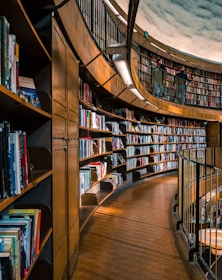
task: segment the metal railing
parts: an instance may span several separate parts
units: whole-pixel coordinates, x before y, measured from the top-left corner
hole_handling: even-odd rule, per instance
[[[177,223],[177,230],[181,229],[189,250],[189,261],[197,261],[204,273],[207,279],[222,279],[222,167],[221,163],[222,149],[220,148],[208,148],[204,150],[185,150],[180,152],[179,159],[179,167],[178,169],[179,175],[177,201],[178,211],[177,211],[179,219]]]

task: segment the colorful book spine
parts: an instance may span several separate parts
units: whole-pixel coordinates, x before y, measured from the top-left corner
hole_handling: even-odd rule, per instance
[[[9,81],[8,74],[9,74],[8,69],[8,64],[9,66],[8,59],[8,47],[9,41],[8,43],[9,37],[9,30],[10,26],[8,21],[7,21],[6,17],[2,16],[0,16],[1,26],[1,84],[4,86],[8,88],[9,87],[8,82]]]

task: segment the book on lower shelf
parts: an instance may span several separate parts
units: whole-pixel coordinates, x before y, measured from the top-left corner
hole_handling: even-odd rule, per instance
[[[13,280],[19,280],[26,277],[28,271],[35,257],[39,254],[40,244],[40,237],[41,215],[41,209],[29,209],[17,208],[15,209],[9,209],[7,215],[3,215],[0,220],[0,240],[3,239],[3,245],[10,238],[13,239],[13,246],[14,246],[11,250],[13,273]],[[2,246],[0,243],[0,251],[5,251]]]
[[[87,166],[94,168],[95,168],[97,175],[98,180],[102,180],[102,178],[106,176],[107,172],[107,162],[105,161],[97,161],[95,162],[90,162]]]
[[[1,198],[5,198],[11,195],[11,187],[10,168],[10,123],[7,121],[3,121],[1,122],[0,123],[0,151],[1,155],[0,164],[0,171],[1,169],[0,176],[1,179],[0,184],[1,188],[0,194],[1,192]]]
[[[14,278],[13,273],[13,269],[12,256],[11,251],[7,251],[3,252],[0,252],[0,279],[4,279],[13,280]]]
[[[34,106],[38,108],[41,108],[41,106],[39,98],[35,85],[33,78],[21,76],[19,76],[18,80],[19,86],[18,84],[18,89],[17,94],[22,98]]]
[[[20,252],[21,240],[21,230],[18,228],[11,227],[7,228],[0,228],[0,238],[2,241],[0,256],[1,263],[0,264],[1,268],[0,271],[0,275],[1,279],[20,280],[21,278],[21,256]],[[9,278],[4,278],[4,277],[8,277]]]
[[[8,214],[11,218],[15,217],[19,218],[28,217],[31,219],[31,228],[30,247],[30,252],[31,250],[30,259],[30,263],[31,263],[36,255],[38,255],[40,247],[40,238],[41,218],[41,210],[39,209],[33,208],[35,209],[23,208],[16,209],[18,208],[14,209],[9,209]]]
[[[10,134],[10,148],[11,174],[12,189],[11,192],[12,195],[20,194],[21,193],[22,185],[22,176],[21,161],[20,140],[19,131],[11,131]]]
[[[109,182],[114,186],[112,187],[117,187],[121,185],[123,182],[123,180],[122,173],[114,172],[112,173],[107,175],[106,180],[105,178],[104,182]]]
[[[80,186],[80,195],[84,194],[92,185],[92,183],[98,180],[97,176],[96,169],[95,167],[85,166],[80,168],[80,178],[79,182]]]
[[[0,220],[0,233],[3,232],[6,234],[7,230],[11,231],[11,228],[15,228],[20,229],[20,236],[19,240],[16,241],[19,242],[15,245],[19,247],[20,262],[19,267],[20,265],[20,278],[15,278],[18,279],[24,278],[28,270],[29,266],[29,258],[28,260],[29,252],[27,251],[31,248],[28,248],[28,241],[27,239],[30,234],[31,228],[31,224],[29,220],[27,219],[18,219],[16,218],[12,219],[7,216],[3,216]]]

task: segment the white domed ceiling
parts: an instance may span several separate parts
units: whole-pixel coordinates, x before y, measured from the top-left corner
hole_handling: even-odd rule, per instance
[[[151,36],[162,43],[185,53],[216,62],[222,62],[222,0],[189,0],[185,1],[177,0],[140,0],[136,20],[136,24],[139,26]],[[116,2],[127,14],[128,8],[129,0],[121,0]]]

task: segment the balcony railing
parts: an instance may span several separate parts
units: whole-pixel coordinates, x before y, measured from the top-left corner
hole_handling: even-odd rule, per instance
[[[206,276],[207,279],[222,279],[222,170],[220,162],[220,159],[222,155],[222,148],[208,148],[205,150],[185,150],[180,152],[179,159],[179,166],[178,170],[179,174],[177,202],[178,210],[178,216],[177,229],[182,231],[184,237],[189,250],[189,261],[197,261]]]

